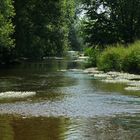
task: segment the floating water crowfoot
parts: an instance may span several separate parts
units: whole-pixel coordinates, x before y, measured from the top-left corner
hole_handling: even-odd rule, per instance
[[[0,99],[13,98],[24,98],[36,95],[36,92],[24,91],[8,91],[6,92],[1,92],[0,95]]]
[[[126,87],[125,90],[132,91],[140,91],[140,87],[133,87],[129,86],[131,87]]]
[[[106,73],[102,71],[100,71],[96,68],[87,68],[89,69],[85,69],[84,72],[85,73],[89,74],[90,75],[94,76],[94,78],[106,83],[112,83],[116,84],[117,83],[125,84],[128,86],[124,88],[125,90],[130,91],[140,91],[140,75],[130,74],[129,73],[117,72],[111,71]]]

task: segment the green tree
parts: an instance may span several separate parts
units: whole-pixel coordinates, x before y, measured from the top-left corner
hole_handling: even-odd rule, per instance
[[[13,18],[15,14],[13,5],[13,1],[11,0],[0,0],[0,63],[7,63],[11,61],[12,54],[14,47],[14,39],[12,39],[12,36],[14,32],[14,27],[12,23],[12,18]]]
[[[129,43],[134,41],[135,40],[140,38],[140,1],[138,0],[83,0],[84,9],[86,12],[86,18],[85,18],[83,34],[85,37],[85,42],[90,44],[91,45],[97,44],[102,45],[113,44],[118,42],[125,43]]]
[[[69,44],[68,41],[68,37],[69,27],[71,23],[71,19],[73,14],[73,10],[71,10],[73,5],[72,0],[29,0],[31,1],[27,0],[22,1],[18,0],[15,0],[16,15],[15,20],[16,28],[16,32],[15,36],[16,40],[16,47],[20,56],[22,56],[32,58],[39,58],[45,56],[58,55],[62,55],[63,51],[67,48]]]
[[[67,13],[71,13],[71,18],[70,22],[71,20],[69,27],[69,33],[68,40],[69,38],[70,49],[77,51],[82,50],[82,42],[83,44],[82,39],[80,36],[80,26],[81,20],[80,22],[81,7],[81,0],[69,0],[69,3],[71,3],[71,7],[69,11],[72,11]]]

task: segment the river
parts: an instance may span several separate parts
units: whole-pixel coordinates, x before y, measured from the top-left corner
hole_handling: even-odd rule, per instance
[[[0,92],[13,91],[29,91],[36,92],[35,96],[24,98],[0,99],[0,140],[140,140],[140,96],[136,96],[137,94],[124,91],[124,84],[115,84],[103,83],[93,78],[95,77],[83,73],[82,69],[84,68],[82,62],[76,62],[71,60],[50,59],[38,62],[26,62],[19,65],[3,69],[0,70]]]

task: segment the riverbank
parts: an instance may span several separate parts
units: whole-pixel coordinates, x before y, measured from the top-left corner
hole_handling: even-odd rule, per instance
[[[132,74],[121,72],[113,72],[115,71],[106,72],[98,70],[98,68],[88,68],[84,70],[84,73],[86,73],[92,76],[94,76],[94,78],[103,82],[110,83],[122,83],[126,84],[125,90],[130,91],[140,91],[140,75]]]

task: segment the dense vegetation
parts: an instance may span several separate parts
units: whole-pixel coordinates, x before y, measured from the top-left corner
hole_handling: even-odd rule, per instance
[[[138,41],[132,44],[128,45],[128,47],[123,47],[125,46],[120,44],[114,45],[110,45],[106,47],[103,51],[97,48],[87,48],[85,51],[85,55],[87,55],[90,57],[88,63],[87,62],[87,67],[91,67],[92,66],[96,67],[97,66],[99,70],[108,71],[122,71],[132,73],[140,73],[140,41]]]
[[[106,71],[114,70],[117,71],[123,71],[133,73],[139,73],[140,71],[140,42],[136,42],[132,45],[129,45],[128,48],[123,48],[125,47],[121,45],[115,46],[110,46],[101,53],[98,57],[97,65],[99,69]]]
[[[74,22],[75,10],[76,5],[74,1],[75,0],[22,0],[24,1],[18,0],[1,0],[0,3],[0,56],[0,60],[2,64],[12,59],[8,56],[12,53],[17,57],[24,57],[34,59],[42,58],[44,56],[50,56],[54,55],[61,56],[66,48],[70,47],[70,43],[72,44],[73,40],[71,39],[70,34],[71,36],[75,33],[73,28],[71,27]]]
[[[62,56],[64,51],[70,48],[74,50],[82,50],[81,46],[91,47],[85,53],[90,56],[89,63],[88,65],[93,66],[97,66],[101,69],[106,71],[111,70],[125,71],[134,72],[140,72],[139,65],[140,61],[139,48],[140,43],[135,43],[132,47],[128,47],[130,43],[134,43],[135,41],[140,39],[140,0],[46,0],[1,0],[0,3],[0,64],[12,62],[16,58],[23,58],[38,59],[42,58],[46,56]],[[120,44],[121,47],[116,47],[115,43],[116,44]]]
[[[83,0],[83,3],[86,15],[86,20],[85,18],[83,29],[84,27],[83,35],[84,33],[85,38],[85,42],[90,44],[91,45],[95,45],[95,44],[103,46],[105,45],[118,43],[125,43],[125,44],[134,42],[135,40],[140,38],[140,1],[138,0]]]
[[[8,64],[13,54],[14,48],[14,39],[12,37],[14,31],[14,27],[12,22],[12,18],[13,18],[15,14],[13,5],[11,4],[13,4],[11,0],[1,0],[0,3],[0,63],[2,63],[6,61]]]
[[[15,0],[16,18],[15,16],[16,34],[16,46],[18,50],[18,54],[19,54],[25,57],[31,57],[36,58],[44,56],[57,55],[61,55],[66,47],[68,46],[68,37],[67,39],[70,23],[74,15],[73,10],[73,5],[72,0],[70,2],[65,0],[31,0],[25,1]]]
[[[140,73],[140,42],[136,40],[140,40],[140,1],[138,0],[83,0],[83,7],[85,11],[85,17],[83,20],[83,36],[85,44],[90,48],[86,49],[85,53],[90,57],[89,59],[88,66],[98,66],[99,69],[106,71],[114,70],[117,71],[125,71],[133,73]],[[137,41],[136,43],[133,42]]]

